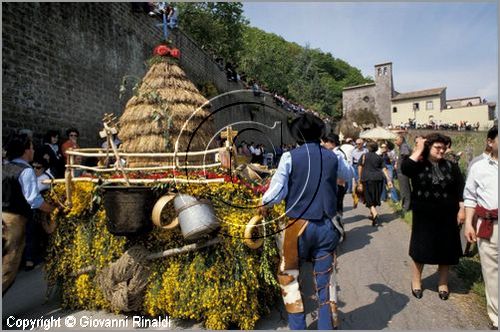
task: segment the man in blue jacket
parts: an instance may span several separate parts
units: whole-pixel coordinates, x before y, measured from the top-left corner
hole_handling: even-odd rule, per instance
[[[267,216],[267,208],[284,200],[286,204],[287,228],[278,235],[278,245],[281,257],[278,277],[286,310],[287,310],[290,329],[306,329],[305,314],[298,281],[300,261],[311,260],[313,264],[315,282],[319,305],[318,330],[338,328],[334,273],[334,252],[341,236],[341,229],[335,219],[336,212],[338,157],[320,145],[320,139],[325,135],[325,124],[321,119],[307,112],[294,120],[290,125],[290,132],[302,146],[283,154],[276,172],[271,181],[268,191],[264,194],[260,211],[262,215]]]

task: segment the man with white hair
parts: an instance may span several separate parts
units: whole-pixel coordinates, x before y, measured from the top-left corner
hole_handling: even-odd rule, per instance
[[[360,138],[359,137],[356,141],[356,147],[352,152],[352,165],[355,170],[355,178],[356,182],[357,182],[359,178],[358,169],[358,165],[361,160],[361,158],[364,154],[368,152],[368,151],[364,146],[364,140]]]

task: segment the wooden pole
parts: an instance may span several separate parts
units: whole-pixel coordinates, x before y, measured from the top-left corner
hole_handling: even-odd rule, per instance
[[[206,179],[196,179],[174,178],[164,178],[160,179],[129,179],[129,182],[133,184],[141,184],[164,183],[169,183],[173,182],[180,183],[194,183],[198,184],[213,183],[220,183],[224,182],[224,178]],[[111,183],[125,183],[125,180],[121,178],[113,179],[105,179],[85,177],[80,177],[76,178],[70,178],[69,183],[74,182],[87,182],[98,183],[102,182]],[[58,183],[66,183],[66,189],[68,190],[68,179],[55,179],[51,180],[47,179],[42,181],[43,184]]]
[[[169,249],[161,252],[153,253],[149,254],[146,258],[148,260],[153,260],[159,258],[163,258],[177,255],[192,251],[194,251],[220,243],[221,239],[219,238],[214,238],[207,241],[188,245],[182,247]],[[90,265],[80,269],[74,273],[71,274],[72,277],[75,277],[85,273],[93,272],[97,267],[94,265]]]
[[[163,158],[171,158],[175,156],[179,157],[188,156],[197,156],[218,153],[218,148],[214,149],[206,150],[207,151],[184,152],[180,152],[158,153],[154,152],[148,153],[140,153],[122,152],[121,149],[117,149],[122,157],[140,157]],[[65,152],[69,155],[76,155],[90,157],[102,157],[106,155],[106,150],[101,148],[82,148],[69,151]]]
[[[73,174],[73,170],[70,166],[70,168],[66,168],[65,173],[65,178],[64,180],[66,184],[66,204],[64,204],[70,208],[72,207],[72,184]],[[73,156],[69,154],[69,161],[70,165],[72,164],[72,160]]]
[[[123,166],[121,163],[121,159],[116,147],[112,138],[112,131],[110,127],[108,126],[106,122],[104,122],[104,127],[105,129],[114,154],[115,155],[116,163],[116,167],[120,170],[123,175],[123,176],[126,181],[126,185],[130,187],[130,183],[127,175],[125,169],[124,171]]]
[[[173,165],[167,166],[145,167],[137,167],[131,168],[123,167],[123,170],[128,171],[160,171],[164,170],[185,169],[202,169],[219,167],[222,164],[219,162],[211,164],[203,165],[181,165],[177,167]],[[116,168],[109,168],[95,167],[80,165],[66,165],[67,168],[71,168],[80,169],[90,170],[99,173],[116,172]]]

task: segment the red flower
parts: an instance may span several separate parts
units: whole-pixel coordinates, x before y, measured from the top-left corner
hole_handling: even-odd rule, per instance
[[[170,50],[170,55],[175,58],[179,59],[180,57],[180,50],[176,48]]]
[[[169,48],[165,45],[157,45],[159,46],[155,47],[153,54],[156,55],[164,56],[170,54],[171,50],[170,48]]]

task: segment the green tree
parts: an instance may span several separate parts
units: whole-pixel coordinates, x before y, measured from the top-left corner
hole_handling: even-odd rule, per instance
[[[243,39],[242,37],[243,29],[248,23],[243,15],[243,7],[242,3],[232,2],[181,2],[176,4],[179,11],[179,24],[182,30],[195,40],[202,48],[209,50],[226,59],[235,62],[239,62]]]
[[[344,87],[371,82],[371,78],[362,76],[360,70],[349,65],[346,61],[336,58],[330,53],[326,53],[318,49],[313,49],[290,42],[275,34],[266,32],[254,27],[250,27],[244,16],[242,4],[231,2],[202,2],[186,3],[177,3],[180,14],[180,27],[202,47],[238,66],[238,72],[245,72],[249,80],[255,79],[267,90],[284,96],[292,102],[301,104],[307,109],[311,109],[337,119],[341,118],[342,102],[342,91]]]

